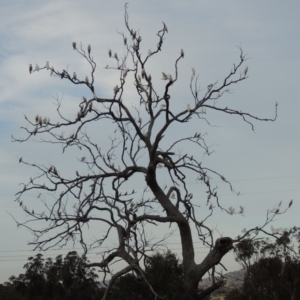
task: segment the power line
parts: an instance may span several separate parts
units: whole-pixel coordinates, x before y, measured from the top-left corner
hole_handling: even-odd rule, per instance
[[[0,255],[0,258],[7,257],[28,257],[28,254],[24,255]],[[52,256],[57,255],[57,254],[51,253],[45,253],[47,254],[42,256],[44,257],[48,257]],[[168,250],[172,250],[176,251],[183,250],[180,248],[167,248]],[[208,249],[207,247],[203,247],[199,246],[201,247],[194,247],[194,249]],[[89,253],[92,254],[97,254],[95,253]],[[61,254],[59,254],[59,255],[63,255]]]
[[[1,258],[10,257],[27,257],[27,255],[17,255],[15,256],[0,256],[0,262],[14,262],[21,261],[26,262],[29,260],[23,259],[3,259]],[[102,256],[87,256],[88,260],[93,259],[100,259],[98,258]],[[208,253],[208,251],[195,251],[195,253],[209,254]],[[174,248],[168,248],[168,250],[175,251],[179,251],[182,249]],[[43,254],[43,258],[55,258],[50,255],[44,256]],[[197,247],[194,249],[204,248],[206,247]],[[151,251],[154,252],[156,251]]]
[[[240,193],[239,197],[246,195],[259,194],[277,193],[283,193],[300,191],[300,189],[291,189],[287,190],[274,190],[255,192],[244,192]],[[30,206],[30,205],[26,207],[30,209],[34,207],[34,208],[39,207],[46,207],[43,205],[38,205]],[[234,193],[229,193],[227,194],[222,194],[218,195],[219,197],[232,196],[233,194]],[[11,207],[0,207],[2,209],[17,209],[17,207],[9,206]],[[199,196],[196,197],[203,198],[207,198],[207,196],[203,195]],[[72,205],[74,204],[70,204],[68,205]]]
[[[7,259],[9,260],[4,260],[0,259],[0,262],[26,262],[29,260],[19,259],[15,260]],[[209,252],[197,251],[199,252],[195,251],[195,254],[206,254]],[[91,257],[94,258],[100,258],[98,257]]]
[[[34,251],[29,249],[25,250],[19,249],[17,250],[1,250],[0,253],[5,253],[10,252],[8,253],[17,252],[25,252],[42,253],[48,253],[44,251],[40,252],[34,252]],[[51,249],[51,251],[67,251],[80,250],[83,248],[79,247],[74,247],[76,248],[67,248],[55,249]],[[181,242],[169,242],[168,245],[181,245]],[[115,245],[111,245],[107,246],[101,246],[96,249],[105,248],[109,248],[114,246]],[[204,242],[198,241],[196,241],[192,243],[195,244],[202,243]],[[207,249],[209,247],[202,246],[196,248],[203,248]],[[54,253],[53,255],[55,255]]]
[[[251,181],[266,180],[281,179],[298,178],[300,177],[300,175],[287,175],[289,176],[267,177],[255,178],[241,179],[229,180],[229,182],[236,182]],[[8,194],[0,194],[0,198],[2,196],[14,196],[16,195]],[[192,182],[190,183],[185,183],[188,185],[196,185],[199,183]],[[222,181],[221,181],[211,181],[211,183],[217,183],[215,184],[222,183]],[[136,189],[140,188],[142,189],[146,186],[141,186],[143,187],[135,187]],[[120,189],[126,189],[124,188],[126,187],[122,188]]]

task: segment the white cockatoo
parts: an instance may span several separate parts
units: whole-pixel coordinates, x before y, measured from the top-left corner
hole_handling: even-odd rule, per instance
[[[167,77],[166,73],[162,72],[162,76],[163,76],[162,80],[168,80],[168,75]]]
[[[227,209],[229,210],[229,214],[232,215],[235,213],[235,209],[231,206]]]
[[[168,34],[168,29],[165,23],[164,24],[164,29]]]
[[[116,85],[113,90],[115,95],[116,94],[117,94],[119,90],[118,85]]]
[[[272,224],[271,226],[271,230],[272,234],[279,234],[279,233],[281,230],[281,228],[274,228]]]
[[[123,75],[124,79],[127,75],[129,71],[129,70],[130,69],[126,68],[123,73]]]

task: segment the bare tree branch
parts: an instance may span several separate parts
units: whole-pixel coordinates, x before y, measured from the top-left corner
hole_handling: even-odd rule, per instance
[[[163,91],[156,87],[149,72],[151,61],[162,49],[168,30],[165,23],[157,33],[158,43],[153,51],[149,50],[147,56],[141,54],[142,37],[140,33],[130,27],[127,9],[125,7],[125,21],[126,33],[119,33],[125,48],[122,56],[110,49],[108,55],[113,61],[112,66],[106,66],[118,74],[118,82],[109,95],[102,97],[96,94],[94,85],[96,65],[90,44],[87,51],[73,43],[73,49],[86,60],[90,67],[90,74],[81,78],[76,73],[70,74],[66,68],[59,71],[53,67],[46,66],[39,69],[74,84],[86,86],[92,93],[92,98],[80,97],[76,116],[72,117],[62,114],[62,100],[57,98],[57,106],[58,122],[38,115],[32,120],[25,115],[27,126],[21,129],[26,133],[24,138],[12,138],[16,143],[31,140],[49,145],[60,145],[64,153],[72,149],[81,151],[82,156],[75,159],[78,169],[74,169],[73,176],[66,175],[64,170],[51,164],[39,165],[28,161],[22,157],[18,159],[20,163],[37,171],[38,175],[21,184],[21,189],[16,195],[16,200],[30,219],[22,223],[16,221],[18,225],[29,229],[34,235],[34,239],[31,243],[35,249],[46,250],[55,247],[62,247],[69,243],[82,245],[85,257],[90,250],[107,244],[112,237],[115,241],[115,246],[101,253],[102,259],[95,263],[86,264],[85,267],[99,267],[105,276],[112,276],[103,300],[117,278],[131,271],[147,282],[154,295],[158,297],[145,276],[139,262],[148,257],[147,253],[164,246],[167,236],[158,241],[147,235],[148,229],[161,223],[175,224],[179,230],[181,242],[186,288],[184,299],[190,299],[198,288],[198,284],[202,277],[220,263],[223,257],[233,248],[233,244],[249,237],[249,234],[261,232],[279,239],[277,235],[266,230],[266,226],[272,222],[275,216],[285,213],[287,209],[280,211],[279,207],[268,211],[264,225],[246,230],[242,235],[236,238],[224,237],[215,240],[214,231],[207,223],[216,208],[227,214],[234,215],[236,209],[224,207],[215,187],[211,183],[212,178],[220,178],[232,192],[236,193],[231,184],[222,174],[202,164],[200,155],[194,156],[186,146],[188,142],[200,153],[211,155],[213,152],[205,141],[206,132],[197,132],[181,137],[176,135],[166,138],[167,131],[175,125],[186,123],[197,117],[212,126],[204,113],[209,110],[231,115],[237,115],[254,129],[253,121],[275,121],[277,116],[277,103],[275,107],[275,116],[271,118],[264,118],[223,105],[221,99],[225,93],[229,93],[231,87],[247,79],[248,66],[244,67],[246,57],[243,50],[239,47],[239,60],[228,73],[223,81],[210,84],[204,91],[199,88],[198,77],[193,69],[190,86],[192,100],[185,109],[176,113],[172,110],[170,105],[173,86],[177,85],[180,66],[184,57],[184,50],[178,51],[172,74],[162,73]],[[207,196],[203,210],[207,214],[200,221],[195,209],[199,207],[193,199],[186,180],[192,173],[205,188]],[[202,262],[196,264],[191,225],[195,227],[199,238],[207,248],[209,252]],[[37,193],[37,197],[44,205],[43,213],[27,208],[25,195],[29,193]],[[139,104],[131,108],[124,100],[124,92],[132,83],[139,98]],[[109,136],[105,144],[96,138],[91,129],[92,124],[96,125]],[[97,236],[92,243],[86,235],[91,226],[98,226],[104,233]],[[120,259],[128,265],[114,275],[110,270],[110,266]],[[138,176],[146,183],[142,196],[134,189]],[[210,288],[198,295],[200,299],[222,285],[222,281],[214,283]],[[168,188],[161,183],[158,175],[163,170],[167,181],[171,184]],[[114,125],[114,131],[109,134],[108,130]],[[244,208],[240,207],[240,214],[244,214]],[[37,71],[32,70],[32,76],[36,75]],[[179,144],[183,149],[178,151]],[[45,227],[37,225],[42,223]]]

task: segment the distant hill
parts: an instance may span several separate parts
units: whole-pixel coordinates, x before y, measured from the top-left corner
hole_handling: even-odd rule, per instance
[[[229,290],[234,288],[238,288],[242,286],[244,278],[245,271],[241,269],[242,270],[237,271],[229,272],[222,275],[226,278],[226,284],[220,289],[213,293],[213,295],[225,293]],[[211,286],[211,281],[209,278],[205,278],[200,282],[199,287],[204,289],[210,286]],[[98,283],[99,288],[104,288],[109,282],[109,280],[106,280],[105,283],[101,282]]]
[[[243,283],[245,272],[244,270],[238,270],[240,271],[229,272],[222,275],[226,278],[226,284],[220,289],[214,293],[212,294],[217,294],[224,293],[231,289],[241,287]],[[210,286],[211,286],[211,281],[209,278],[205,278],[200,282],[199,287],[204,289]]]

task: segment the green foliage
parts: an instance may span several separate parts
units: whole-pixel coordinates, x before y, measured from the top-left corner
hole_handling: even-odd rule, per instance
[[[277,257],[271,257],[267,258],[261,258],[258,262],[251,266],[245,277],[243,290],[246,295],[250,295],[254,296],[256,300],[265,299],[288,299],[287,295],[281,285],[281,273],[283,266],[283,262]]]
[[[235,248],[236,260],[242,264],[246,272],[243,285],[241,289],[232,289],[227,295],[227,300],[233,300],[242,299],[249,300],[253,299],[260,300],[272,300],[270,299],[283,300],[289,299],[293,300],[300,299],[300,264],[299,255],[295,250],[295,243],[299,242],[298,228],[292,230],[283,232],[281,236],[276,238],[275,242],[271,243],[267,240],[253,241],[249,239],[238,244]]]
[[[68,253],[64,260],[61,255],[57,256],[54,261],[50,258],[44,259],[42,254],[38,254],[34,257],[29,257],[28,262],[24,265],[25,273],[21,274],[17,277],[11,276],[8,282],[0,286],[0,300],[60,300],[81,300],[86,299],[101,300],[104,291],[100,288],[98,278],[93,269],[85,269],[80,266],[86,261],[81,259],[75,251]],[[151,285],[155,292],[166,300],[182,300],[181,296],[184,291],[184,279],[183,268],[175,254],[168,252],[162,254],[157,252],[153,257],[148,257],[145,261],[145,275],[147,280]],[[147,300],[153,299],[153,294],[145,281],[138,282],[135,275],[131,274],[127,274],[117,280],[109,296],[109,299],[118,300],[136,300],[140,299]]]
[[[269,257],[267,258],[260,258],[258,262],[255,263],[247,270],[243,285],[241,289],[235,289],[230,291],[227,295],[227,300],[235,300],[242,299],[249,300],[253,299],[260,300],[270,300],[275,299],[279,300],[294,299],[292,300],[300,299],[300,261],[292,261],[292,260],[284,262],[278,257]]]
[[[183,268],[175,254],[174,254],[169,251],[163,254],[157,253],[153,256],[146,259],[145,264],[145,275],[148,281],[158,295],[164,297],[165,300],[178,300],[182,299],[181,296],[184,290],[184,285]],[[152,300],[154,296],[149,287],[145,282],[138,282],[133,274],[128,274],[119,278],[113,288],[109,299],[120,300],[136,300],[134,299]]]
[[[253,242],[253,241],[249,239],[245,239],[238,243],[234,248],[234,252],[236,257],[236,261],[237,261],[241,264],[244,269],[248,269],[251,263],[251,259],[258,254],[258,249],[259,243],[257,242]]]
[[[68,253],[64,260],[63,260],[61,255],[57,256],[54,262],[51,258],[45,260],[42,254],[38,254],[34,257],[29,257],[27,262],[24,266],[25,274],[21,274],[17,277],[13,276],[10,277],[10,283],[6,283],[6,285],[1,286],[0,293],[0,299],[33,300],[43,300],[47,299],[56,300],[66,300],[101,299],[99,286],[97,280],[97,276],[94,271],[94,269],[85,269],[80,266],[87,260],[81,259],[75,251]]]
[[[0,284],[0,299],[3,300],[21,300],[23,299],[20,294],[16,293],[14,286],[11,283],[7,282],[3,283],[5,284]]]

